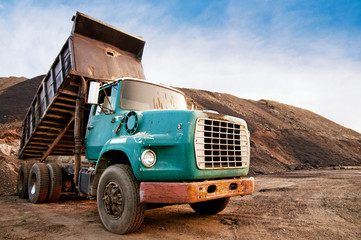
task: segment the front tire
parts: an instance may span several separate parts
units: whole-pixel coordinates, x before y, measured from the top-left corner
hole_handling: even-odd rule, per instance
[[[49,185],[49,173],[46,164],[42,163],[35,163],[32,167],[29,174],[28,183],[28,188],[29,200],[33,203],[41,203],[45,202],[47,196]]]
[[[222,198],[218,199],[210,200],[203,202],[194,203],[190,204],[190,206],[193,210],[199,214],[207,215],[211,215],[216,214],[220,212],[225,209],[229,202],[230,198],[231,197],[225,197],[227,198]]]
[[[145,205],[144,203],[140,203],[139,190],[139,183],[136,179],[129,165],[120,164],[118,165],[113,165],[107,168],[102,175],[99,181],[97,192],[97,204],[100,217],[106,229],[114,233],[123,234],[136,231],[141,225],[144,219]]]

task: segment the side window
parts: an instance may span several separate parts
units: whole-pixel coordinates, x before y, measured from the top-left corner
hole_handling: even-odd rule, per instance
[[[99,95],[99,102],[96,108],[95,115],[104,114],[110,114],[114,113],[116,99],[117,91],[117,84],[116,84],[112,86],[107,86],[103,89],[100,90]]]

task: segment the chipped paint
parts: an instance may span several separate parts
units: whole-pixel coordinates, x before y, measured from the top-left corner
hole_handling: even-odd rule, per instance
[[[181,204],[188,203],[193,203],[228,197],[250,195],[254,192],[254,177],[235,179],[223,180],[218,180],[198,182],[183,183],[167,182],[142,182],[140,185],[140,201],[144,203],[177,203]]]
[[[110,140],[110,143],[113,144],[122,143],[126,143],[127,139],[128,138],[114,138]]]

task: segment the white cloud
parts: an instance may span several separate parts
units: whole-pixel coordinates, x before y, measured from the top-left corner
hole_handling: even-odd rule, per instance
[[[352,59],[345,57],[342,49],[327,44],[317,46],[317,51],[309,51],[302,54],[298,53],[289,53],[288,49],[279,48],[268,49],[259,39],[250,37],[243,37],[241,33],[235,33],[230,30],[216,30],[211,33],[183,29],[180,33],[165,36],[157,36],[152,44],[145,53],[144,60],[145,71],[148,79],[162,82],[169,85],[203,89],[222,92],[230,93],[243,98],[258,99],[271,99],[311,110],[343,125],[361,132],[361,108],[357,107],[361,99],[361,81],[361,63]]]
[[[230,93],[242,98],[257,99],[271,99],[311,110],[341,124],[361,132],[361,109],[358,105],[361,101],[361,63],[359,59],[351,59],[352,48],[344,46],[350,40],[344,40],[341,34],[321,38],[293,31],[297,21],[292,14],[287,15],[291,23],[287,24],[279,12],[272,10],[276,17],[273,24],[264,30],[252,22],[260,13],[247,10],[247,6],[239,10],[231,4],[223,28],[202,27],[180,22],[168,13],[169,5],[164,4],[155,6],[145,2],[129,3],[104,1],[100,3],[63,5],[55,4],[46,7],[34,6],[32,2],[18,2],[9,13],[0,17],[0,31],[4,37],[0,37],[0,44],[7,47],[0,48],[0,76],[21,75],[31,77],[46,73],[70,33],[72,23],[70,19],[77,10],[106,22],[134,35],[142,35],[147,42],[143,58],[145,73],[149,80],[175,86],[194,88]],[[200,18],[207,19],[208,9]],[[267,9],[260,9],[266,16]],[[354,49],[361,46],[357,43]],[[343,44],[335,44],[340,40]]]
[[[14,7],[13,11],[9,13],[1,19],[0,31],[5,33],[6,37],[2,37],[0,40],[1,45],[6,47],[1,48],[0,52],[1,58],[1,64],[2,68],[0,73],[2,76],[19,75],[30,77],[46,73],[51,64],[60,50],[70,32],[71,26],[70,20],[72,15],[67,9],[61,6],[53,9],[45,9],[41,7],[35,7],[26,2],[19,2]]]

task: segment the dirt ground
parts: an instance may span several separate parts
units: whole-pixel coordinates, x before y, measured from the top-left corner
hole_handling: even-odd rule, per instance
[[[232,198],[227,208],[218,215],[210,216],[202,216],[195,214],[188,205],[176,205],[147,211],[142,227],[137,232],[122,236],[113,234],[105,230],[98,216],[95,200],[89,200],[64,197],[58,203],[34,205],[15,196],[0,196],[0,239],[149,239],[361,239],[361,170],[304,170],[271,175],[261,175],[256,177],[256,189],[254,195],[250,196]]]

